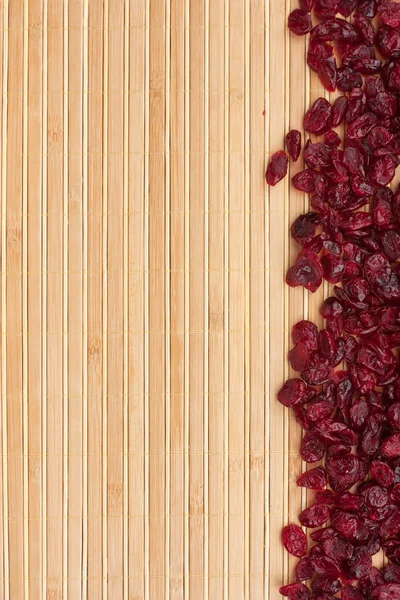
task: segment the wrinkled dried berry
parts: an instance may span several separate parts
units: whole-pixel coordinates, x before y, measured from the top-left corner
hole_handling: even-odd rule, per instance
[[[297,130],[290,130],[286,136],[286,145],[287,151],[291,159],[295,162],[297,161],[300,155],[301,149],[301,133]]]
[[[311,18],[309,13],[307,11],[300,9],[294,9],[290,14],[288,18],[288,26],[291,31],[295,34],[301,36],[307,34],[312,28]]]
[[[286,176],[288,167],[288,158],[285,152],[281,151],[276,151],[272,156],[266,172],[266,180],[269,185],[274,186]]]
[[[307,553],[308,547],[307,537],[299,526],[295,524],[291,524],[283,528],[282,533],[282,541],[285,547],[292,555],[300,557],[304,556]]]

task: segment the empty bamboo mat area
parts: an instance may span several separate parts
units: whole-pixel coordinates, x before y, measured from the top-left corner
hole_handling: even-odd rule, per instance
[[[290,187],[289,178],[269,190],[263,177],[270,153],[282,148],[288,127],[301,128],[306,106],[323,92],[317,79],[306,67],[306,39],[290,37],[285,22],[298,0],[0,0],[0,191],[1,211],[0,598],[6,600],[279,600],[279,587],[290,578],[294,563],[280,545],[280,529],[306,506],[306,493],[294,485],[302,467],[298,452],[302,431],[276,399],[276,392],[289,372],[290,325],[305,315],[320,324],[319,305],[329,291],[327,285],[312,296],[284,284],[284,274],[296,251],[288,233],[292,219],[307,208],[308,198]],[[292,163],[290,176],[303,167]]]

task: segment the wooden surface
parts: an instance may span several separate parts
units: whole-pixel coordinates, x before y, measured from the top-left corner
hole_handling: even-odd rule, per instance
[[[280,545],[280,529],[305,506],[307,496],[293,485],[302,468],[298,453],[301,431],[276,399],[276,391],[289,373],[286,357],[290,342],[290,325],[305,314],[319,322],[318,307],[327,288],[311,296],[284,286],[284,273],[296,250],[288,236],[290,221],[308,205],[305,196],[289,188],[289,179],[268,190],[263,181],[269,153],[280,149],[288,127],[301,127],[305,107],[322,92],[315,76],[307,72],[305,39],[288,36],[285,19],[297,0],[260,0],[0,0],[1,270],[0,599],[143,600],[278,600],[278,587],[287,580],[294,565]],[[291,175],[301,169],[300,163],[291,166]]]

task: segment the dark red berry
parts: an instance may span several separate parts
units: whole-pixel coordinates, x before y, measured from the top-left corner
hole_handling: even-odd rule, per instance
[[[307,537],[299,526],[295,524],[291,524],[283,528],[282,533],[282,542],[288,552],[295,556],[301,557],[305,555],[308,550],[308,546]]]
[[[286,176],[288,167],[288,157],[284,151],[276,151],[272,156],[266,172],[266,180],[269,185],[274,186]]]

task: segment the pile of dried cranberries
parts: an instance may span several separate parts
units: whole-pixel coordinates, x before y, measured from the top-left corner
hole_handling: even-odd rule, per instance
[[[307,61],[327,90],[344,92],[332,103],[320,97],[304,116],[304,130],[313,137],[307,141],[303,153],[305,168],[292,178],[294,188],[310,195],[311,210],[294,221],[290,232],[301,248],[295,263],[287,272],[286,283],[315,292],[324,279],[334,284],[335,296],[327,298],[320,309],[326,328],[319,330],[312,322],[304,320],[295,325],[292,332],[293,346],[288,355],[291,366],[300,376],[287,380],[279,392],[278,399],[284,406],[292,408],[305,433],[300,450],[302,459],[308,463],[324,462],[309,469],[298,478],[298,485],[316,491],[315,502],[299,514],[300,525],[312,529],[310,548],[304,531],[296,524],[287,525],[282,532],[283,543],[289,552],[300,559],[296,569],[296,582],[282,587],[279,592],[291,600],[333,600],[400,599],[400,365],[397,353],[400,342],[400,186],[395,192],[389,188],[400,160],[400,4],[390,0],[300,0],[300,7],[289,15],[288,26],[297,35],[310,34]],[[289,158],[295,162],[301,154],[301,133],[293,129],[286,136],[287,155],[282,149],[272,156],[266,174],[267,183],[274,186],[286,175]],[[382,549],[389,562],[381,569],[372,566],[372,557]],[[342,136],[333,130],[343,123]],[[316,18],[313,26],[310,11]]]

